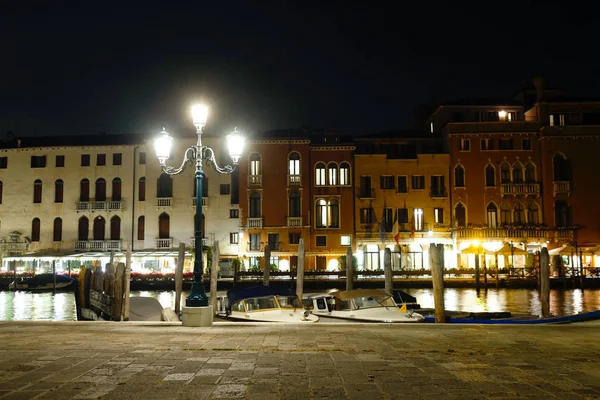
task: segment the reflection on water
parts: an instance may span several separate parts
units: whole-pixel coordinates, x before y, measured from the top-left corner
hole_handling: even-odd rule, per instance
[[[509,311],[515,314],[541,314],[541,306],[538,291],[529,289],[490,289],[486,292],[482,289],[479,293],[474,289],[464,289],[446,288],[445,293],[445,306],[447,310],[457,310],[469,312],[496,311]],[[0,320],[52,320],[57,321],[76,320],[75,298],[73,292],[59,292],[55,294],[51,292],[37,293],[18,291],[1,291],[0,296]],[[550,308],[553,315],[561,316],[600,309],[600,289],[575,289],[562,291],[552,290],[550,294]],[[132,291],[130,296],[144,296],[153,297],[159,300],[163,307],[174,309],[175,299],[175,291]],[[403,289],[409,294],[415,297],[423,308],[434,308],[433,289]],[[181,305],[185,305],[185,298],[189,293],[182,293]]]

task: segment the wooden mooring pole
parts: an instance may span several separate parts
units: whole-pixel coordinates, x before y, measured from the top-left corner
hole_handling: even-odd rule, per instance
[[[304,274],[305,252],[304,239],[300,237],[298,248],[297,275],[296,290],[296,294],[299,300],[302,302],[303,291],[304,279]]]
[[[429,247],[429,257],[432,276],[432,283],[434,295],[435,315],[436,323],[445,323],[446,321],[444,297],[444,283],[443,279],[444,263],[444,245],[431,243]]]
[[[549,266],[549,256],[548,249],[544,247],[541,251],[540,258],[540,294],[542,309],[542,317],[550,317],[549,294],[550,281],[549,274],[550,269]]]

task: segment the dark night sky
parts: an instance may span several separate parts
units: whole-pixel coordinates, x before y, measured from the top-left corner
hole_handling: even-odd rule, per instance
[[[408,6],[405,1],[385,2],[278,2],[262,1],[126,2],[127,6],[109,7],[103,2],[81,1],[87,5],[69,6],[60,1],[42,2],[3,0],[0,4],[0,137],[9,129],[17,135],[152,133],[164,126],[175,133],[192,129],[186,109],[195,99],[203,99],[211,107],[210,124],[215,131],[237,128],[249,132],[302,126],[336,129],[346,133],[362,133],[412,127],[413,109],[420,104],[465,97],[503,97],[512,95],[523,82],[538,74],[546,77],[550,85],[559,86],[577,94],[600,96],[597,13],[571,0],[566,7],[548,2],[505,1],[501,2],[426,2]]]

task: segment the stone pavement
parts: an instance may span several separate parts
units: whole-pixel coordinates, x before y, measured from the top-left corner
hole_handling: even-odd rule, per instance
[[[275,399],[553,399],[600,399],[600,322],[546,326],[511,326],[428,324],[402,325],[374,324],[329,324],[295,325],[218,323],[209,328],[184,327],[179,323],[75,322],[15,322],[0,322],[0,399],[215,399],[238,398],[266,400]]]

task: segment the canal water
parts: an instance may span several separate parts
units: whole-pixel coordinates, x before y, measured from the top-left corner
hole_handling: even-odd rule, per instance
[[[538,291],[530,289],[491,289],[487,291],[482,290],[478,293],[475,289],[467,289],[445,288],[445,304],[447,310],[457,310],[469,312],[497,311],[508,311],[514,314],[530,314],[537,315],[541,314],[541,306]],[[0,320],[42,320],[65,321],[76,320],[75,300],[73,292],[58,292],[54,294],[50,292],[36,293],[21,291],[0,291]],[[600,289],[551,290],[550,295],[550,308],[553,315],[562,316],[591,311],[600,310]],[[157,298],[162,306],[173,309],[175,301],[175,291],[132,291],[131,296],[147,296]],[[433,293],[431,289],[403,289],[409,294],[416,297],[422,308],[434,308]],[[184,292],[182,298],[182,304],[188,293]]]

